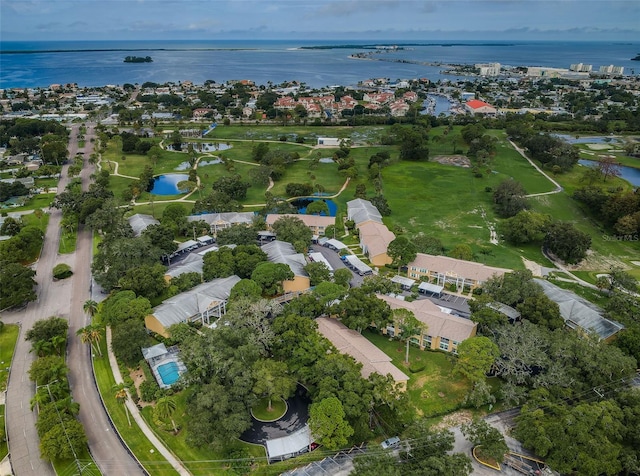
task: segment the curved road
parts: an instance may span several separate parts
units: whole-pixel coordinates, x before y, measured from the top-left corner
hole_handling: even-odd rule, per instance
[[[91,234],[89,230],[79,230],[76,253],[58,256],[60,233],[61,210],[52,208],[41,254],[36,266],[37,299],[21,311],[3,313],[3,321],[22,324],[16,347],[7,390],[6,403],[6,420],[8,441],[11,461],[14,473],[18,476],[26,475],[51,476],[55,474],[51,465],[40,458],[39,439],[35,428],[36,416],[30,409],[30,402],[35,389],[28,376],[28,370],[35,356],[30,351],[30,343],[24,340],[24,333],[33,326],[35,321],[55,315],[69,319],[69,331],[67,353],[67,362],[69,366],[69,380],[74,398],[80,405],[80,420],[83,424],[89,440],[89,447],[95,461],[103,475],[141,475],[145,474],[124,447],[110,424],[93,379],[89,350],[74,333],[89,322],[82,311],[83,303],[89,298],[91,246]],[[85,162],[81,175],[84,189],[88,188],[89,176],[94,169],[86,159],[92,151],[93,125],[89,125],[85,141]],[[55,282],[51,279],[53,266],[61,262],[69,264],[76,274],[70,279]],[[78,125],[72,128],[69,145],[70,157],[74,157],[78,149]],[[69,181],[65,165],[58,187],[61,192]]]

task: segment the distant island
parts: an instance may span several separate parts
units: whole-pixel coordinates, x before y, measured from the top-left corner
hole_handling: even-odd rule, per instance
[[[124,60],[125,63],[148,63],[153,62],[153,59],[149,56],[144,57],[132,56],[126,56]]]
[[[633,58],[630,59],[633,61],[640,61],[640,53],[638,54]]]

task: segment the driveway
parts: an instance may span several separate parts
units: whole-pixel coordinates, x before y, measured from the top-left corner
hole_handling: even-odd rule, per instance
[[[298,386],[296,393],[293,397],[287,400],[288,407],[284,416],[276,421],[272,422],[262,422],[252,418],[252,427],[243,433],[240,439],[247,442],[255,444],[266,445],[266,441],[286,436],[304,427],[308,419],[308,408],[311,402],[304,387]]]
[[[332,267],[333,267],[334,271],[338,269],[343,268],[349,269],[352,275],[352,278],[350,282],[351,287],[358,287],[362,284],[364,277],[354,273],[351,269],[347,267],[341,259],[339,253],[334,251],[329,248],[319,245],[314,244],[310,247],[314,252],[318,252],[322,254]]]

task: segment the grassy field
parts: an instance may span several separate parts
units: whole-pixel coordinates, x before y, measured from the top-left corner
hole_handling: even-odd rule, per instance
[[[7,386],[8,374],[19,332],[19,326],[14,324],[5,324],[0,335],[0,391],[5,391]],[[8,454],[8,445],[5,437],[0,440],[0,461]],[[0,424],[2,427],[4,436],[5,420],[5,405],[0,405]]]
[[[14,349],[16,344],[19,332],[19,327],[14,324],[5,324],[4,327],[0,333],[0,391],[6,390],[9,369],[12,361]]]
[[[285,402],[278,398],[272,398],[271,403],[272,407],[270,411],[268,408],[269,402],[269,398],[266,397],[259,400],[255,406],[251,409],[253,416],[257,419],[264,421],[275,421],[284,415],[287,407]]]
[[[421,233],[439,237],[448,251],[460,243],[471,246],[475,260],[494,266],[523,269],[522,256],[544,265],[549,264],[538,246],[515,247],[503,242],[490,244],[490,227],[497,227],[502,220],[493,211],[492,192],[502,180],[511,177],[522,183],[528,194],[551,192],[555,187],[548,179],[534,169],[507,141],[505,131],[488,130],[498,141],[496,153],[487,166],[481,168],[482,177],[475,177],[471,169],[433,162],[394,162],[383,170],[383,191],[393,213],[383,220],[393,231],[406,233],[411,237]],[[198,169],[202,190],[191,195],[189,200],[196,200],[208,193],[213,183],[220,177],[237,173],[250,182],[250,171],[256,166],[251,158],[251,150],[257,141],[269,141],[270,150],[297,151],[303,159],[291,164],[271,191],[275,196],[286,197],[285,184],[293,182],[319,184],[330,194],[336,194],[346,180],[335,163],[321,163],[313,168],[307,158],[332,156],[335,150],[310,148],[320,136],[348,138],[353,142],[349,157],[354,158],[358,174],[340,196],[334,199],[341,213],[346,212],[346,202],[353,199],[357,184],[365,184],[369,198],[375,193],[368,179],[368,161],[371,156],[382,149],[390,151],[392,159],[397,159],[397,147],[376,145],[389,128],[382,126],[358,127],[262,126],[235,125],[215,128],[204,141],[230,144],[231,148],[218,153],[234,161],[230,166],[219,164],[202,165]],[[584,265],[586,271],[608,270],[613,260],[633,267],[631,273],[640,277],[640,269],[632,266],[631,261],[640,260],[640,249],[636,243],[615,242],[569,197],[573,191],[584,184],[581,180],[584,170],[579,166],[570,172],[553,177],[565,188],[563,193],[530,198],[529,202],[534,210],[547,213],[556,219],[570,221],[593,237],[593,253]],[[448,132],[444,126],[431,129],[429,143],[430,157],[445,156],[466,151],[467,147],[461,136],[461,127],[455,126]],[[117,150],[119,144],[115,141],[109,148],[112,159],[120,161],[120,171],[137,177],[149,159],[143,156],[129,155],[123,163]],[[154,169],[157,173],[171,171],[186,158],[185,154],[165,152]],[[149,203],[135,208],[137,213],[153,213],[157,218],[165,207],[160,203],[180,196],[155,196],[153,206]],[[264,203],[265,185],[253,184],[248,190],[245,205]],[[117,196],[131,183],[129,179],[113,177],[111,188]],[[614,178],[606,183],[611,186],[629,188],[627,183]],[[144,192],[137,202],[148,202],[151,196]],[[293,143],[297,136],[305,137],[305,145]],[[283,135],[289,139],[286,143],[277,140]],[[183,203],[189,212],[191,203]]]
[[[451,376],[455,360],[454,356],[442,352],[432,351],[423,351],[414,346],[410,346],[409,359],[410,363],[415,366],[425,366],[424,370],[412,374],[404,360],[406,347],[404,343],[387,337],[371,330],[365,330],[362,334],[392,359],[394,365],[407,374],[410,378],[407,389],[411,401],[420,416],[429,417],[445,414],[460,408],[464,398],[471,388],[470,382],[466,379],[459,376]]]
[[[55,197],[55,193],[47,193],[45,194],[40,194],[36,195],[25,203],[23,206],[2,209],[2,211],[13,212],[18,212],[48,208],[52,202]]]

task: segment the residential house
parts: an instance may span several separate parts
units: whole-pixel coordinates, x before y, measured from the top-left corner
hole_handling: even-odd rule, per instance
[[[388,245],[395,239],[395,235],[382,223],[382,217],[378,210],[371,202],[361,199],[356,199],[351,201],[347,202],[347,214],[348,220],[354,221],[356,228],[359,232],[360,246],[362,250],[368,257],[371,263],[376,266],[383,266],[392,262],[392,259],[388,256],[387,251]]]
[[[310,280],[308,275],[304,269],[307,263],[306,259],[302,253],[297,253],[291,243],[275,240],[260,247],[266,253],[269,262],[286,264],[291,270],[294,275],[293,279],[284,281],[283,284],[284,293],[304,291],[310,288]]]
[[[318,330],[339,352],[349,355],[362,365],[360,370],[363,378],[368,378],[372,373],[377,373],[383,376],[390,375],[396,384],[401,390],[405,390],[409,377],[394,365],[392,363],[392,359],[381,350],[359,333],[348,328],[338,320],[334,318],[324,317],[320,317],[316,319],[318,326]]]
[[[466,288],[472,290],[482,285],[485,281],[494,276],[500,276],[512,270],[501,268],[491,267],[480,263],[456,259],[448,257],[418,253],[413,261],[407,264],[408,269],[407,273],[410,278],[427,280],[440,286],[451,285],[455,286],[457,290],[461,291]]]
[[[340,147],[341,139],[337,138],[323,137],[318,137],[317,140],[317,146],[320,147]]]
[[[166,337],[170,337],[169,327],[175,324],[198,321],[203,325],[210,325],[226,313],[226,306],[232,287],[241,280],[237,275],[213,280],[199,285],[192,289],[165,300],[162,304],[154,308],[151,314],[145,317],[145,325],[148,330]]]
[[[423,350],[441,350],[455,353],[459,343],[470,337],[475,337],[477,330],[477,324],[469,319],[464,318],[444,312],[441,308],[428,299],[422,299],[410,302],[384,295],[376,296],[387,303],[393,309],[406,309],[412,312],[418,321],[425,325],[425,331],[420,334],[411,337],[410,342]],[[393,337],[401,333],[400,329],[392,324],[381,331]]]
[[[148,226],[153,225],[157,225],[161,223],[151,215],[141,214],[135,214],[128,218],[128,221],[134,232],[134,236],[139,237]]]

